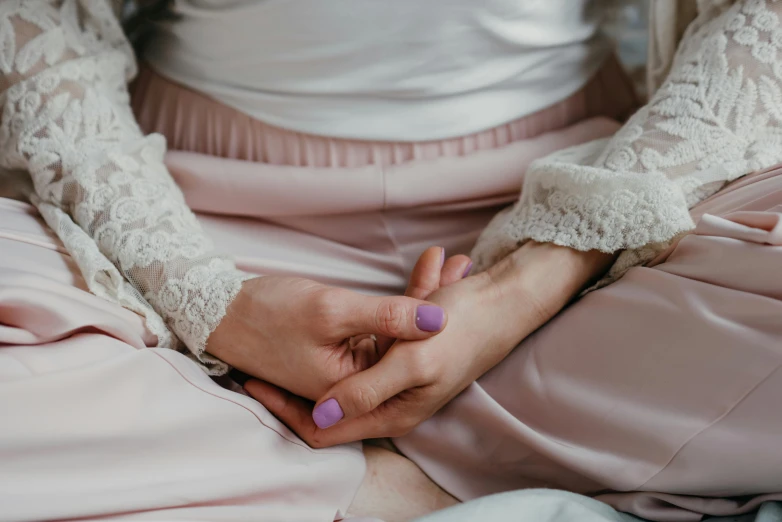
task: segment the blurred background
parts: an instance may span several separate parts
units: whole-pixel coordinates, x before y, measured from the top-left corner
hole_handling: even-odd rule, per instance
[[[645,98],[644,70],[647,56],[648,14],[650,0],[617,0],[613,15],[606,25],[606,30],[617,40],[619,58],[631,74],[635,84],[638,94]]]

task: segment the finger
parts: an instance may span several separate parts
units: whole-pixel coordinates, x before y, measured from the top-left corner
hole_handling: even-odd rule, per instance
[[[413,358],[406,356],[411,352],[393,349],[375,365],[365,370],[349,376],[335,384],[316,405],[313,411],[313,420],[319,428],[326,429],[343,420],[355,419],[373,411],[386,401],[406,390],[426,384],[425,377],[413,363]]]
[[[414,267],[406,290],[405,295],[417,299],[425,299],[433,292],[439,288],[441,275],[441,268],[445,255],[445,250],[441,247],[430,247],[421,254]],[[385,354],[395,341],[394,337],[379,335],[377,338],[377,351],[381,356]]]
[[[312,403],[274,385],[255,379],[250,379],[244,385],[244,390],[304,440],[310,438],[317,427],[312,420]]]
[[[421,254],[414,267],[406,290],[405,295],[416,299],[426,299],[430,294],[438,289],[440,285],[441,273],[445,256],[445,250],[441,247],[430,247]]]
[[[439,286],[444,287],[456,282],[468,276],[473,264],[470,258],[464,255],[456,255],[447,259],[441,271]]]
[[[346,422],[328,430],[319,429],[313,420],[311,404],[304,400],[282,389],[262,381],[252,379],[245,384],[245,391],[294,432],[304,441],[313,448],[321,448],[371,438],[377,438],[394,431],[389,429],[380,414],[382,410],[374,410],[379,413],[368,414],[363,417]]]
[[[343,338],[366,333],[406,340],[419,340],[431,337],[440,332],[447,325],[447,314],[443,308],[428,302],[404,296],[382,297],[373,297],[351,292],[346,292],[341,304],[340,317],[341,324],[335,329]]]
[[[396,340],[393,338],[385,336],[376,336],[376,348],[378,357],[381,358],[385,355]]]
[[[361,371],[377,363],[391,345],[386,346],[385,338],[366,334],[351,337],[348,341],[348,345],[351,351],[353,362],[349,372],[342,374],[340,378],[343,378],[350,373]]]
[[[351,442],[374,438],[395,437],[407,434],[415,424],[414,422],[400,421],[404,417],[395,399],[381,405],[371,412],[356,418],[347,420],[326,429],[315,427],[308,439],[303,439],[311,446],[317,448],[327,447]]]

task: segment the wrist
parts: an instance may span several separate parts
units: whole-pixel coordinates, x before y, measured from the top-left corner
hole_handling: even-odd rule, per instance
[[[538,243],[530,241],[486,271],[484,286],[490,290],[492,300],[500,310],[508,314],[509,333],[516,343],[547,322],[582,291],[606,272],[617,255],[593,251],[584,252],[548,243]]]
[[[241,281],[235,294],[226,305],[225,310],[221,317],[219,322],[208,337],[205,348],[206,352],[232,366],[236,367],[238,358],[246,355],[254,344],[245,325],[253,319],[248,312],[254,310],[254,298],[257,293],[256,288],[261,278],[255,277],[247,277]]]

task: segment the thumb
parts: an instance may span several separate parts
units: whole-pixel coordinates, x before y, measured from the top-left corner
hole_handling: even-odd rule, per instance
[[[429,302],[404,296],[382,297],[372,297],[350,292],[347,297],[343,316],[344,322],[340,333],[345,337],[368,333],[404,340],[420,340],[429,338],[443,330],[447,323],[447,314],[443,308]]]
[[[445,256],[445,250],[440,247],[430,247],[421,254],[413,269],[404,295],[419,299],[425,299],[432,293],[440,287],[441,272],[446,261]]]
[[[408,368],[403,357],[395,357],[393,350],[377,364],[364,371],[352,375],[335,384],[316,405],[312,413],[313,420],[319,428],[324,429],[332,426],[340,421],[356,418],[372,411],[389,399],[406,390],[420,385],[416,377],[417,373],[412,368]]]

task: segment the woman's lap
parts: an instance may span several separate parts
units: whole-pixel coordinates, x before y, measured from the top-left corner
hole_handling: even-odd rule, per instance
[[[752,508],[754,501],[707,498],[774,493],[782,481],[782,462],[775,444],[782,427],[774,402],[782,391],[782,279],[775,277],[782,262],[782,227],[768,233],[782,213],[782,173],[722,192],[699,208],[721,217],[709,217],[653,268],[635,268],[620,281],[580,300],[527,340],[504,361],[397,445],[446,490],[463,499],[514,488],[553,487],[595,495],[620,509],[661,520],[696,520],[700,513],[728,514]],[[361,480],[365,464],[357,447],[312,451],[256,402],[217,386],[183,355],[158,348],[139,316],[89,294],[68,256],[29,206],[0,199],[0,442],[3,464],[0,468],[0,519],[27,520],[94,517],[148,519],[163,509],[170,520],[326,520],[347,508]],[[293,134],[280,141],[274,131],[247,121],[256,140],[204,142],[213,119],[234,130],[235,115],[193,112],[204,120],[185,127],[192,140],[180,143],[195,153],[173,153],[170,167],[200,219],[222,249],[237,255],[239,266],[253,272],[299,275],[367,292],[399,292],[418,252],[435,242],[453,253],[466,253],[482,228],[516,189],[528,162],[550,150],[610,133],[615,127],[586,117],[618,115],[634,103],[632,96],[617,96],[617,108],[602,104],[603,93],[585,92],[554,110],[508,128],[444,144],[339,147]],[[333,179],[334,171],[241,162],[237,160],[350,167]],[[235,162],[207,159],[196,152],[228,153]],[[303,187],[310,193],[293,201],[279,196]],[[538,137],[535,130],[548,117],[552,133]],[[140,103],[149,121],[165,113]],[[737,209],[756,213],[727,217]]]
[[[580,300],[523,343],[509,357],[411,434],[396,441],[398,447],[446,490],[463,500],[494,492],[527,487],[554,487],[595,495],[617,507],[651,519],[688,520],[701,513],[729,514],[751,508],[742,501],[706,499],[780,492],[782,460],[775,448],[782,423],[775,410],[782,392],[782,279],[777,276],[782,258],[782,171],[739,181],[740,187],[722,192],[695,210],[695,214],[716,213],[700,220],[700,225],[652,268],[634,268],[619,281]]]
[[[749,508],[753,504],[703,498],[772,492],[782,478],[771,442],[782,426],[773,418],[773,402],[767,397],[782,391],[782,379],[772,372],[782,358],[781,285],[773,267],[782,266],[782,247],[762,243],[773,240],[758,221],[749,227],[713,217],[705,219],[696,233],[685,238],[657,267],[634,269],[620,281],[581,300],[525,342],[511,356],[414,433],[397,441],[399,448],[451,494],[463,499],[493,492],[526,487],[558,487],[585,493],[644,490],[651,494],[603,494],[601,499],[649,518],[682,520],[702,512],[727,514]],[[239,253],[239,264],[255,272],[301,275],[364,291],[383,293],[396,291],[404,285],[403,265],[410,265],[416,248],[442,243],[452,253],[467,252],[472,241],[499,205],[479,200],[338,215],[273,217],[262,221],[202,215],[202,221],[224,247]],[[696,217],[707,211],[722,217],[739,210],[758,213],[736,220],[775,219],[775,207],[782,204],[782,175],[778,172],[749,176],[695,209]],[[238,226],[235,238],[228,232]]]
[[[782,265],[782,248],[763,244],[762,231],[708,217],[699,233],[686,237],[658,267],[633,269],[624,279],[579,301],[528,340],[506,360],[410,436],[398,441],[398,446],[444,488],[462,499],[519,487],[549,486],[587,493],[641,490],[675,494],[605,494],[600,497],[623,509],[658,519],[663,511],[675,517],[713,510],[725,513],[740,507],[736,502],[703,500],[696,495],[722,496],[771,492],[781,468],[771,445],[780,427],[772,411],[782,382],[773,371],[780,361],[781,288],[772,267]],[[2,400],[4,417],[27,429],[4,433],[4,448],[29,447],[34,417],[41,423],[35,430],[56,434],[58,440],[40,438],[34,451],[72,449],[45,463],[28,460],[22,451],[2,469],[26,468],[29,477],[91,469],[82,463],[96,461],[90,480],[72,479],[73,487],[95,492],[109,486],[137,509],[156,509],[184,492],[163,488],[132,494],[122,487],[179,470],[171,480],[195,498],[220,500],[238,487],[253,499],[234,502],[246,510],[265,509],[251,490],[268,492],[264,479],[313,456],[279,423],[251,400],[219,388],[179,353],[143,348],[155,344],[138,316],[86,293],[75,269],[28,206],[5,199],[2,271],[3,375],[0,394],[13,394],[16,401]],[[391,248],[365,252],[359,242],[395,230],[407,230],[413,245],[448,237],[454,249],[464,249],[491,211],[467,221],[452,218],[477,212],[475,206],[443,206],[425,213],[408,209],[384,214],[382,221],[367,223],[367,216],[334,217],[319,226],[340,225],[355,246],[319,236],[300,221],[296,227],[236,218],[201,217],[222,242],[229,231],[237,233],[232,244],[247,238],[239,259],[260,272],[282,270],[381,293],[401,283],[399,252]],[[774,207],[782,203],[782,176],[761,175],[743,188],[723,192],[701,207],[722,216],[736,209],[760,212],[737,219],[774,218]],[[330,498],[353,495],[363,468],[358,452],[317,457],[316,462],[339,462],[327,471],[317,465],[290,480],[303,489],[329,489]],[[248,473],[221,491],[199,483],[194,467],[212,477]],[[65,498],[51,510],[87,516],[82,505]],[[128,465],[126,455],[132,453],[136,471],[117,484],[115,470]],[[44,517],[35,503],[23,502],[28,518]],[[285,267],[286,249],[295,246],[297,263]],[[251,433],[258,445],[245,447],[242,432]],[[346,475],[335,481],[332,471],[347,469]],[[26,485],[40,492],[50,483]],[[110,443],[96,445],[95,432]],[[373,288],[364,283],[374,278],[382,283]],[[73,405],[62,417],[63,401]],[[357,269],[369,259],[367,273]],[[61,418],[54,427],[42,424]]]
[[[312,451],[255,401],[219,387],[185,356],[171,350],[151,348],[156,342],[139,316],[86,292],[76,267],[29,205],[0,198],[0,430],[3,463],[0,470],[0,519],[18,521],[92,517],[146,519],[165,509],[166,520],[331,520],[338,510],[346,511],[364,473],[363,457],[357,446]]]
[[[16,520],[121,516],[143,519],[164,508],[169,519],[325,520],[346,509],[359,485],[365,464],[357,447],[312,451],[259,405],[244,396],[220,388],[183,355],[150,347],[157,343],[139,316],[88,293],[76,266],[30,205],[0,198],[0,358],[0,419],[16,429],[0,432],[0,445],[8,457],[0,470],[3,516]],[[280,215],[217,216],[214,208],[199,208],[199,201],[221,201],[230,215],[240,199],[230,192],[230,179],[219,188],[228,188],[222,200],[197,177],[213,164],[198,156],[193,163],[207,166],[190,177],[172,164],[172,170],[202,222],[222,249],[238,255],[238,265],[255,272],[300,274],[364,291],[388,293],[404,287],[407,267],[434,234],[445,239],[450,251],[467,251],[484,225],[509,197],[512,188],[530,160],[551,150],[613,131],[617,125],[604,119],[512,145],[489,157],[447,158],[432,164],[375,169],[363,201],[356,189],[355,171],[345,172],[347,184],[331,189],[344,192],[344,202],[369,209],[346,216],[335,213],[297,215],[295,205],[311,211],[308,199],[267,206],[256,197],[266,193],[271,204],[288,181],[295,185],[322,175],[328,187],[331,173],[304,168],[279,178],[276,171],[255,178],[255,168],[243,181],[267,180],[266,190],[251,192],[246,204],[262,213],[272,207],[280,209]],[[424,207],[407,208],[406,190],[412,185]],[[494,178],[475,177],[477,165],[492,170]],[[443,186],[442,174],[462,171]],[[330,204],[317,190],[312,196]]]
[[[699,498],[770,492],[782,478],[771,441],[779,429],[773,402],[782,382],[774,371],[782,359],[780,326],[782,283],[775,282],[773,266],[782,266],[782,247],[757,244],[760,234],[714,219],[698,235],[688,236],[658,267],[634,269],[620,281],[581,300],[523,343],[511,356],[408,437],[398,440],[399,447],[441,485],[461,499],[519,487],[544,486],[597,494],[617,507],[652,517],[678,519],[711,510],[722,514],[739,510],[739,503]],[[8,459],[0,470],[1,491],[36,491],[36,497],[55,499],[45,505],[19,497],[11,500],[14,520],[113,515],[124,509],[148,513],[164,507],[171,518],[304,520],[312,514],[344,509],[358,486],[364,464],[357,449],[311,451],[254,401],[219,388],[181,354],[158,349],[138,316],[86,293],[75,268],[28,207],[0,200],[0,252],[0,417],[18,429],[0,433]],[[479,154],[376,169],[345,170],[335,185],[330,170],[269,166],[186,153],[169,155],[169,166],[199,218],[221,248],[238,256],[238,265],[252,272],[300,275],[367,292],[388,293],[402,289],[411,262],[426,245],[441,244],[452,253],[467,252],[480,231],[517,186],[525,165],[545,151],[610,133],[617,125],[586,121],[570,134],[568,129]],[[782,204],[782,175],[719,195],[701,207],[719,216],[747,207],[771,219],[774,207]],[[305,186],[310,194],[284,201],[277,194]],[[673,495],[603,493],[639,489]],[[88,494],[102,502],[79,502]],[[56,496],[69,483],[68,495]]]
[[[411,435],[396,442],[401,450],[447,490],[461,499],[519,487],[547,486],[594,494],[618,507],[652,518],[680,519],[701,512],[729,513],[743,508],[738,502],[698,498],[773,492],[781,468],[772,445],[780,428],[773,401],[782,389],[782,380],[774,371],[782,359],[780,326],[782,286],[773,267],[782,265],[782,247],[762,243],[779,241],[761,228],[772,226],[782,201],[782,175],[776,172],[749,177],[700,206],[695,215],[707,211],[722,217],[736,210],[757,212],[732,217],[744,225],[710,216],[655,267],[634,269],[619,282],[587,296],[534,335],[501,364]],[[316,462],[302,474],[291,474],[288,490],[301,490],[318,509],[346,508],[364,469],[358,451],[311,452],[262,408],[245,397],[220,389],[180,353],[144,348],[155,344],[138,316],[86,293],[75,268],[28,205],[1,199],[3,216],[0,307],[3,362],[0,389],[3,418],[19,429],[2,433],[9,457],[3,467],[3,484],[14,478],[15,489],[40,492],[60,487],[58,480],[36,481],[37,477],[67,475],[74,492],[115,492],[90,507],[105,516],[127,506],[144,511],[168,506],[195,517],[183,496],[264,515],[273,508],[276,521],[302,515],[286,505],[267,503],[277,492],[266,479],[277,480],[298,462]],[[444,238],[451,248],[464,250],[493,210],[472,202],[365,215],[283,220],[287,224],[203,215],[201,219],[220,241],[242,246],[239,261],[260,272],[280,270],[327,280],[367,291],[384,292],[404,282],[399,267],[412,252],[399,252],[385,234],[394,229],[413,246]],[[14,500],[16,519],[90,515],[76,494],[45,505]],[[319,236],[316,228],[336,226],[345,233],[345,242]],[[171,481],[172,487],[145,488],[151,476]],[[381,247],[367,251],[360,246],[368,237]],[[604,493],[642,489],[650,494]],[[54,456],[46,459],[29,459],[35,453]],[[296,263],[285,266],[294,248]],[[365,273],[357,268],[371,260]],[[210,519],[221,519],[210,507]]]

